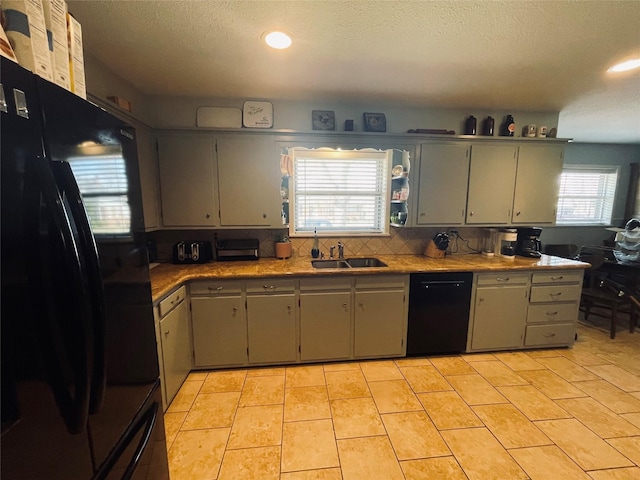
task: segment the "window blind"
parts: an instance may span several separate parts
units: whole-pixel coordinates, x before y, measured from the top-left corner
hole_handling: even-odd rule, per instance
[[[556,223],[561,224],[588,225],[607,225],[611,224],[618,173],[618,169],[610,167],[570,167],[564,168],[561,177],[557,216]]]
[[[327,150],[297,151],[292,152],[293,166],[292,190],[293,214],[291,219],[292,235],[310,233],[315,229],[319,232],[362,234],[379,234],[388,232],[388,190],[390,162],[391,157],[388,151],[374,151],[368,152]]]
[[[119,235],[131,233],[131,212],[128,200],[128,181],[125,162],[121,155],[101,155],[103,156],[79,157],[72,157],[68,159],[80,190],[93,232],[97,235]]]

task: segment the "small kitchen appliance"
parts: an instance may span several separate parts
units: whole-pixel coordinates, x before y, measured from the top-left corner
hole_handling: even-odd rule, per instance
[[[205,241],[191,241],[187,240],[176,243],[173,247],[172,256],[172,263],[177,264],[201,264],[209,262],[213,259],[213,255],[211,242]]]
[[[495,250],[494,249],[495,256],[507,259],[514,259],[515,257],[518,234],[517,229],[503,228],[499,229],[496,237]]]
[[[249,260],[255,260],[259,259],[259,239],[228,239],[226,240],[219,240],[216,244],[216,257],[218,261]]]
[[[538,227],[522,227],[517,229],[517,238],[516,255],[532,258],[539,258],[541,255],[540,251],[541,249],[541,243],[539,239],[542,229]]]

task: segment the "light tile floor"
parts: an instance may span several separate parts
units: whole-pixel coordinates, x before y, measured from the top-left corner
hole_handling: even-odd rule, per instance
[[[640,332],[620,331],[614,341],[600,330],[579,325],[579,337],[573,349],[555,349],[277,367],[191,373],[165,414],[171,480],[272,480],[492,480],[541,479],[566,480],[640,480]]]

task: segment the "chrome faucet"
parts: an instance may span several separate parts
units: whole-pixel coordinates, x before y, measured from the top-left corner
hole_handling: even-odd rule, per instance
[[[344,245],[342,242],[338,242],[338,257],[339,259],[343,259],[344,257]]]

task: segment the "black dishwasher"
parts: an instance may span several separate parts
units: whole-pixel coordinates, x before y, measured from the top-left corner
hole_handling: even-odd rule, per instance
[[[414,356],[439,353],[449,353],[464,352],[466,348],[473,275],[468,271],[458,273],[430,273],[410,274],[410,285],[407,345],[407,356]]]

